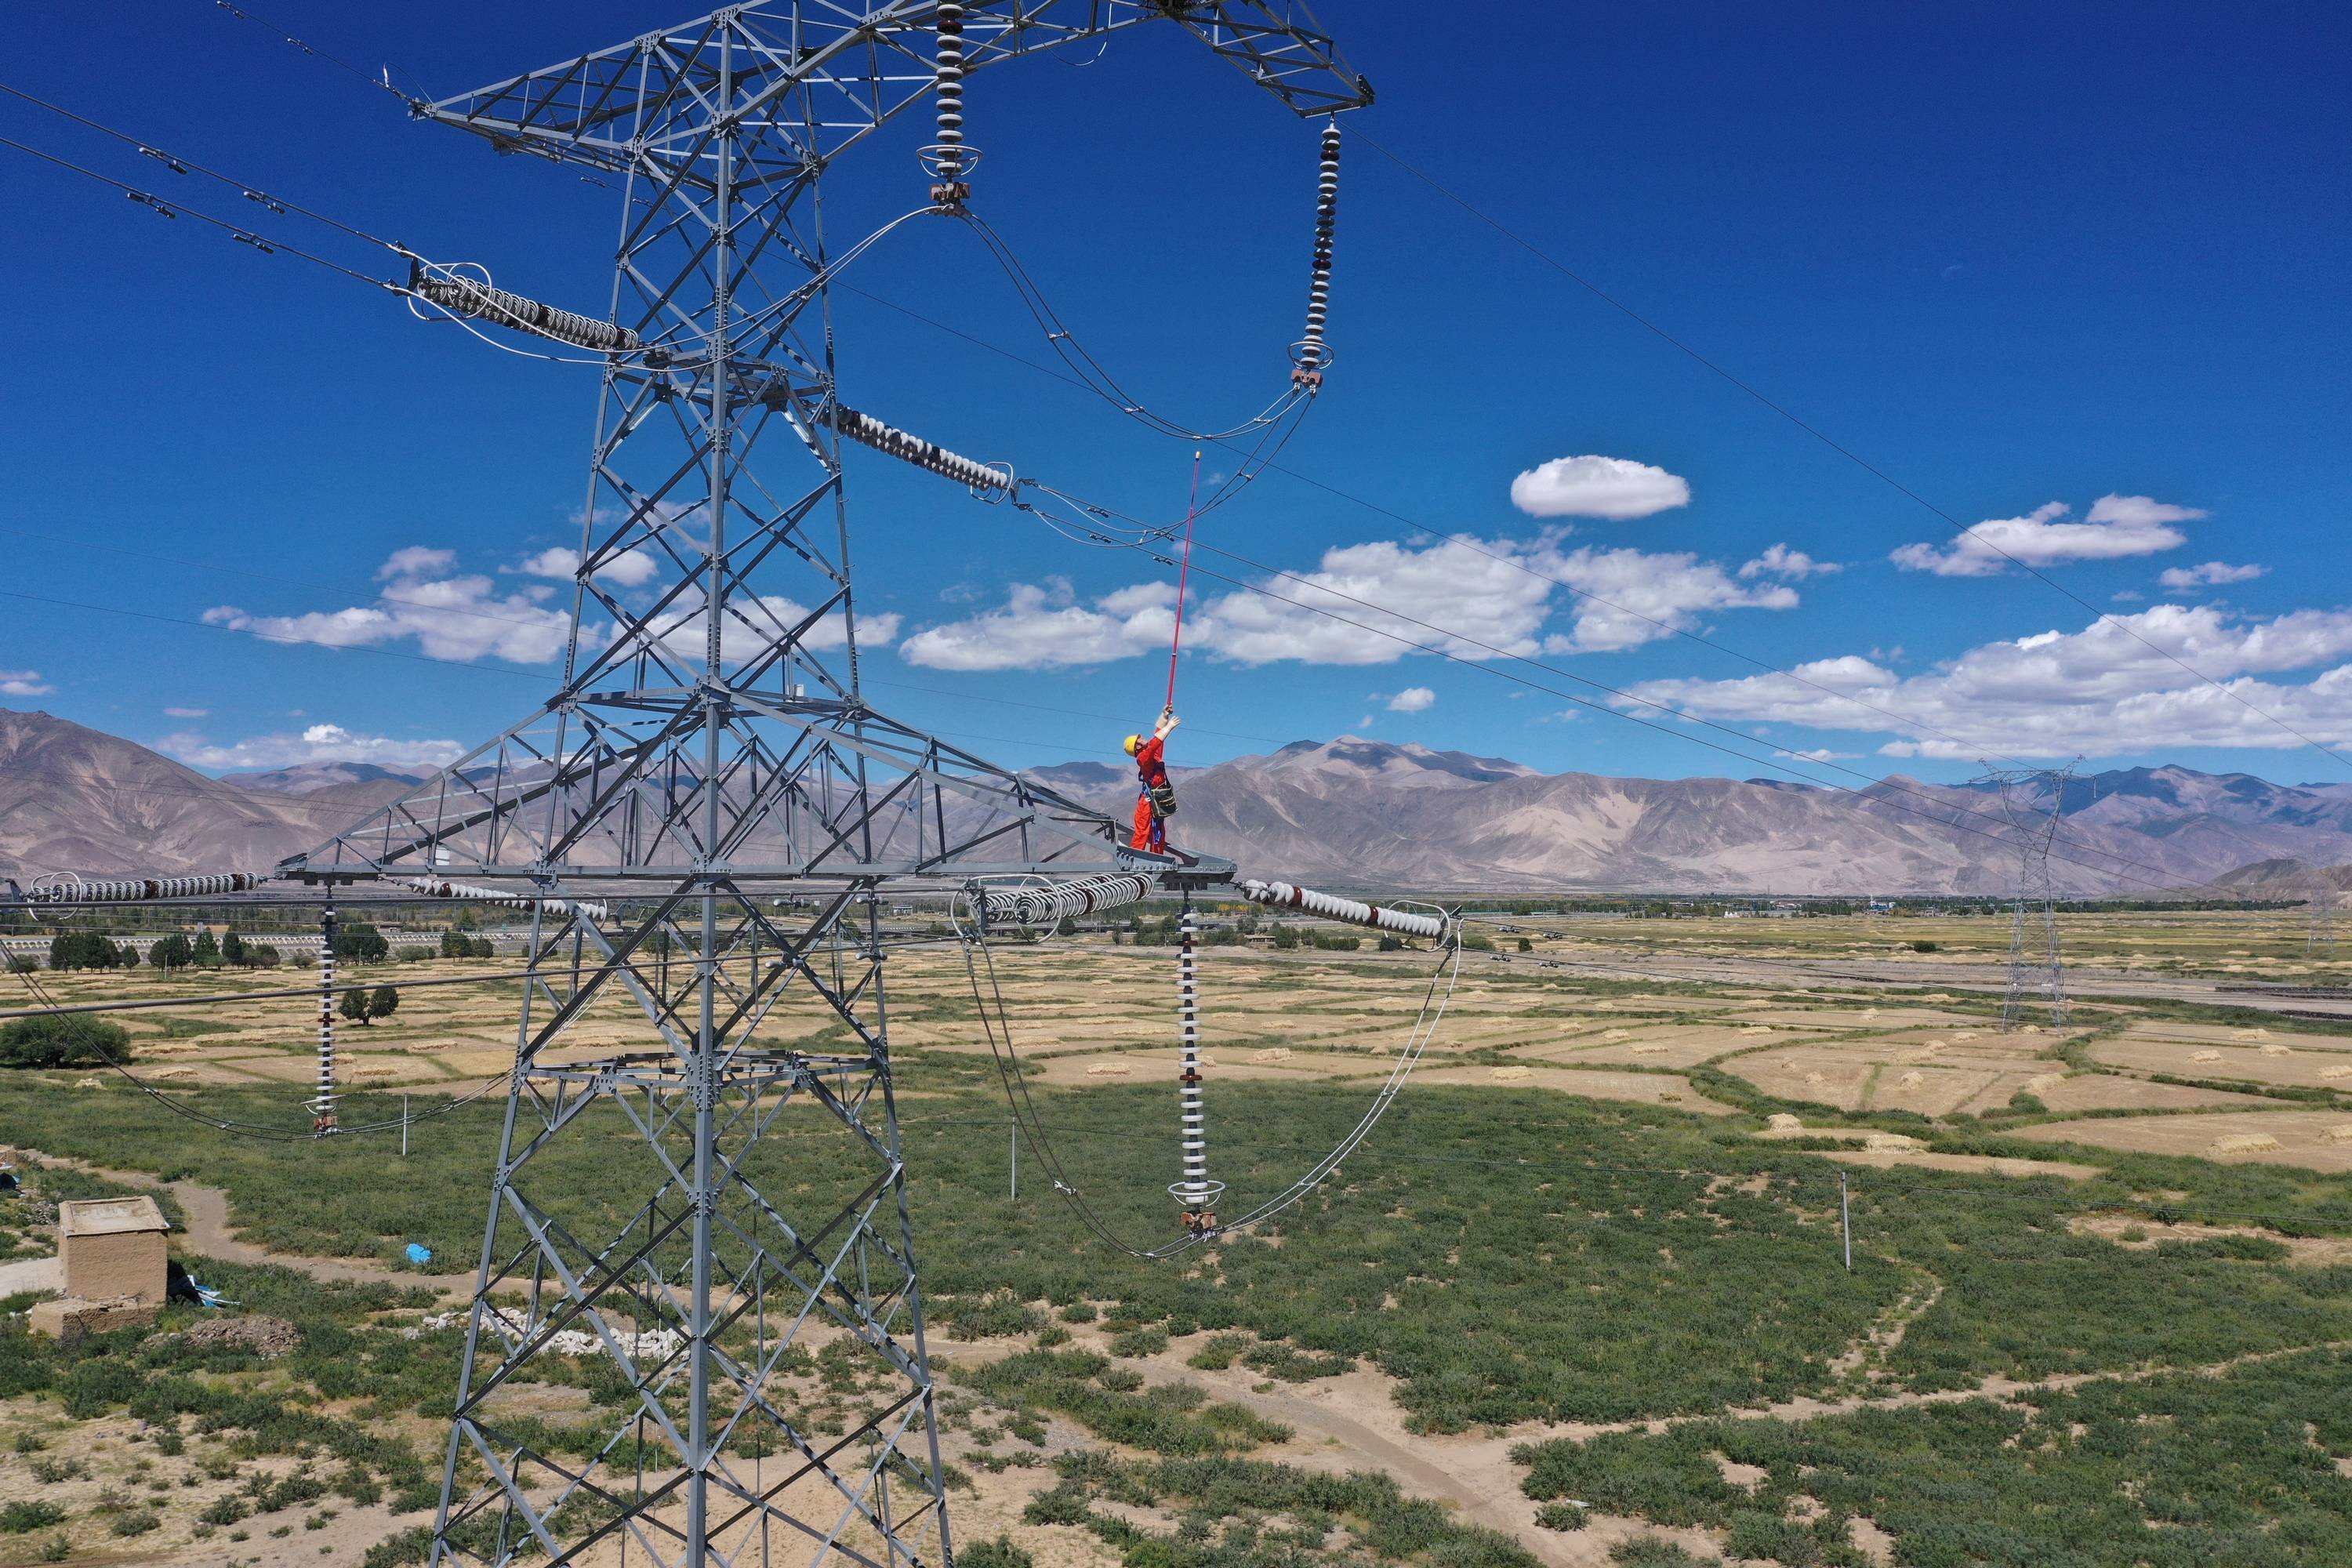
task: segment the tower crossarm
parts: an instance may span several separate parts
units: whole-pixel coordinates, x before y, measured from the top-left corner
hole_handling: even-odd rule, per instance
[[[795,167],[811,174],[929,92],[937,81],[932,46],[940,8],[937,0],[885,0],[864,11],[815,0],[776,0],[773,4],[731,6],[630,41],[436,102],[416,102],[415,115],[484,136],[503,153],[526,153],[613,172],[641,170],[640,157],[666,166],[681,186],[706,186],[717,177],[709,155],[715,129],[754,120],[769,122],[784,154],[767,173],[789,179]],[[1300,0],[978,0],[964,6],[964,70],[1102,37],[1148,21],[1173,20],[1299,115],[1332,112],[1370,104],[1371,91]]]

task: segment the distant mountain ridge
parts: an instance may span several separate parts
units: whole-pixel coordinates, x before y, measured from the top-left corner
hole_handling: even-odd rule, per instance
[[[416,784],[427,774],[399,772],[371,763],[348,761],[328,761],[302,763],[274,771],[223,773],[219,781],[244,788],[302,796],[341,785],[389,784]]]
[[[1586,773],[1545,774],[1514,762],[1344,735],[1179,773],[1178,843],[1289,876],[1351,887],[1589,889],[1693,892],[2003,894],[2014,886],[2017,860],[1989,787],[1930,784],[1898,774],[1855,792],[1779,780],[1627,779]],[[2163,766],[2087,775],[2070,787],[2052,867],[2055,883],[2067,893],[2127,894],[2197,887],[2264,858],[2352,861],[2352,785],[2279,785],[2253,777]],[[1090,763],[1038,771],[1038,775],[1118,816],[1130,810],[1135,788],[1128,770]]]
[[[1574,889],[1682,892],[2002,894],[2013,887],[2017,866],[1994,800],[1983,786],[1931,784],[1896,775],[1852,793],[1770,780],[1615,778],[1582,773],[1546,774],[1509,760],[1342,735],[1199,768],[1175,767],[1181,805],[1172,835],[1181,846],[1233,858],[1248,873],[1355,888]],[[365,763],[326,763],[214,780],[136,744],[44,714],[0,710],[0,873],[24,879],[46,871],[121,872],[260,868],[311,847],[413,786],[415,776]],[[2352,784],[2294,785],[2171,766],[2086,774],[2069,786],[2052,873],[2067,893],[2126,894],[2219,885],[2242,897],[2294,897],[2302,863],[2352,863]],[[1125,821],[1136,798],[1131,767],[1088,761],[1033,769],[1029,776]]]
[[[0,873],[22,881],[47,872],[114,873],[145,871],[162,874],[261,868],[316,845],[408,785],[403,783],[358,777],[319,782],[298,793],[211,778],[138,744],[43,713],[0,710]]]

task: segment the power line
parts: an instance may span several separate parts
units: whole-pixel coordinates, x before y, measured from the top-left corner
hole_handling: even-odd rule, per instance
[[[405,258],[409,254],[404,247],[289,199],[276,195],[189,159],[179,157],[128,133],[7,84],[0,82],[0,91],[135,148],[142,154],[156,160],[175,174],[195,173],[228,186],[273,213],[291,212]]]
[[[2245,699],[2240,693],[2145,637],[2121,618],[2098,606],[1980,532],[1739,376],[1591,281],[1528,239],[1359,129],[1355,136],[1465,212],[1732,386],[1941,521],[2093,614],[2098,622],[2110,622],[2144,647],[2350,772],[2352,761]]]
[[[413,104],[419,100],[392,86],[388,79],[375,77],[340,57],[284,30],[249,7],[226,0],[213,0],[215,9],[239,20],[252,21],[279,34],[284,43],[305,56],[323,60],[350,74],[369,86],[391,93],[404,103]]]
[[[184,215],[227,233],[232,238],[262,254],[285,253],[375,288],[396,293],[405,291],[399,284],[375,278],[279,239],[265,239],[255,231],[205,213],[174,200],[165,201],[135,185],[6,137],[0,137],[0,143],[121,191],[132,201],[168,219]]]
[[[1279,595],[1256,584],[1204,566],[1196,568],[1213,579],[1286,605],[1328,618],[1460,665],[1538,690],[1589,710],[1669,735],[1827,789],[1860,795],[1863,792],[1788,765],[1780,761],[1669,728],[1661,722],[1630,714],[1591,699],[1490,665],[1435,643],[1420,642],[1403,634],[1362,621],[1319,605]],[[1290,577],[1317,591],[1361,605],[1370,612],[1426,629],[1446,641],[1463,644],[1618,696],[1629,696],[1612,688],[1478,639],[1321,584],[1307,584],[1293,574],[1266,566],[1216,546],[1203,544],[1200,547],[1278,577]],[[1908,807],[1881,796],[1871,797],[1892,809],[1999,842],[2006,842],[2007,835],[1971,827],[1952,818]],[[2144,887],[2168,891],[2171,884],[2128,877],[2110,868],[2098,867],[2065,856],[2061,858],[2101,875],[2137,882]],[[1106,546],[1136,550],[1150,554],[1149,547],[1139,541],[1119,541],[1097,532],[1091,537]],[[2165,876],[2163,869],[2092,847],[2084,846],[2092,853],[2106,855],[2126,864],[2138,864]],[[1744,742],[1746,738],[1722,725],[1677,714],[1688,721],[1728,733]],[[1016,502],[1053,525],[1054,520],[1032,503]],[[1899,793],[1918,794],[1897,786],[1885,786],[1882,780],[1874,783]],[[1957,808],[1963,816],[1990,816],[1963,808]],[[1162,564],[1171,564],[1163,557],[1152,556]]]
[[[1584,599],[1591,605],[1596,605],[1633,619],[1653,626],[1675,637],[1681,637],[1688,642],[1695,642],[1702,647],[1709,647],[1716,649],[1721,654],[1727,654],[1746,663],[1775,675],[1779,675],[1806,687],[1811,687],[1815,691],[1820,691],[1824,696],[1855,705],[1855,708],[1862,708],[1897,721],[1907,729],[1915,729],[1915,731],[1926,731],[1933,736],[1939,736],[1947,741],[1951,741],[1957,745],[1971,745],[1971,742],[1936,727],[1924,721],[1901,715],[1887,708],[1883,708],[1853,696],[1832,687],[1828,687],[1796,672],[1776,666],[1766,658],[1759,658],[1753,654],[1746,654],[1729,644],[1725,644],[1691,630],[1675,626],[1669,621],[1663,621],[1656,616],[1650,616],[1625,605],[1620,605],[1603,595],[1599,595],[1587,588],[1578,588],[1575,583],[1570,583],[1562,578],[1558,578],[1543,572],[1536,572],[1535,566],[1530,566],[1521,560],[1517,560],[1509,555],[1499,555],[1492,550],[1488,550],[1469,538],[1459,538],[1449,533],[1443,533],[1412,517],[1408,517],[1396,509],[1356,493],[1336,484],[1329,484],[1293,468],[1288,468],[1276,461],[1267,461],[1265,468],[1297,480],[1302,484],[1309,484],[1321,491],[1342,500],[1348,500],[1385,517],[1393,521],[1401,521],[1406,527],[1421,533],[1427,538],[1437,538],[1454,545],[1462,545],[1474,552],[1516,569],[1546,583],[1551,583],[1559,588],[1563,588],[1580,599]],[[907,319],[935,330],[971,345],[975,348],[982,348],[994,355],[999,355],[1006,360],[1011,360],[1015,364],[1022,364],[1043,376],[1046,376],[1087,393],[1095,393],[1093,388],[1074,376],[1066,376],[1039,360],[1034,360],[999,343],[992,343],[986,339],[982,339],[961,329],[931,316],[908,307],[888,299],[884,299],[878,294],[872,294],[865,289],[859,289],[852,284],[837,284],[839,288],[867,300],[871,300],[887,310],[893,310]],[[2104,856],[2111,860],[2117,860],[2125,865],[2138,865],[2139,869],[2148,869],[2160,877],[2171,877],[2174,872],[2145,860],[2135,860],[2121,851],[2112,851],[2112,848],[2101,848],[2094,844],[2079,844],[2076,839],[2062,839],[2068,844],[2075,844],[2088,853],[2094,853],[2094,856]],[[2252,839],[2223,823],[2214,820],[2210,826],[2215,830],[2236,839],[2265,856],[2270,856],[2273,848]],[[1712,729],[1727,729],[1708,720],[1702,720],[1695,715],[1685,715],[1677,710],[1671,710],[1664,705],[1649,699],[1634,699],[1628,693],[1618,693],[1618,696],[1628,696],[1629,700],[1639,700],[1639,703],[1649,703],[1651,707],[1675,713],[1675,717],[1680,717],[1687,721],[1694,721],[1694,724],[1705,724]],[[1832,761],[1824,766],[1836,766],[1840,773],[1848,773],[1855,778],[1867,778],[1873,787],[1900,787],[1900,785],[1886,785],[1886,782],[1879,778],[1872,778],[1857,769],[1844,769],[1844,766],[1837,766]],[[1745,752],[1733,752],[1748,762],[1755,762],[1762,766],[1776,766],[1776,771],[1780,771],[1798,778],[1807,778],[1803,773],[1794,773],[1789,769],[1778,769],[1777,765]],[[1279,576],[1294,576],[1294,574],[1283,574],[1271,566],[1262,566],[1255,562],[1246,562],[1246,557],[1233,557],[1233,560],[1243,560],[1260,572],[1274,572]],[[1614,691],[1611,687],[1603,687],[1598,682],[1585,682],[1585,678],[1579,675],[1570,675],[1563,670],[1559,675],[1567,675],[1567,679],[1573,679],[1602,689],[1606,691]],[[1121,515],[1130,521],[1134,521],[1146,527],[1151,527],[1138,517],[1128,517],[1122,512],[1110,512],[1107,508],[1103,508],[1107,515]],[[1628,717],[1607,708],[1597,708],[1597,712],[1612,712],[1612,717]],[[1825,781],[1818,781],[1817,777],[1808,783],[1821,783],[1822,787],[1840,787]],[[2009,757],[1994,750],[1994,757],[2003,757],[2008,762],[2019,762],[2015,757]],[[1232,578],[1218,578],[1218,581],[1224,581],[1246,588],[1242,583],[1234,583]],[[1971,811],[1972,816],[1990,816],[1983,811]],[[1949,806],[1956,811],[1969,811],[1966,806]],[[1216,444],[1230,448],[1228,442],[1216,442]],[[2091,864],[2083,869],[2103,869],[2103,868],[2091,868]],[[1217,550],[1223,555],[1231,555],[1224,550]],[[1388,611],[1382,610],[1380,614],[1395,614],[1395,611]],[[1939,806],[1945,806],[1945,802],[1932,802]],[[1216,545],[1206,545],[1208,549],[1216,550]],[[2115,872],[2103,872],[2103,875],[2115,875]],[[2143,886],[2159,886],[2159,884],[2143,884]],[[1550,669],[1551,666],[1539,666]],[[1727,733],[1738,733],[1738,731],[1727,731]],[[1289,602],[1289,599],[1282,599],[1282,602]],[[1740,736],[1744,742],[1746,736]]]

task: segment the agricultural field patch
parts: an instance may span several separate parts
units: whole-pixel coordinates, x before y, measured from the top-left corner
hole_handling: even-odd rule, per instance
[[[1268,1047],[1255,1051],[1243,1047],[1219,1046],[1206,1048],[1203,1074],[1223,1081],[1316,1079],[1366,1073],[1381,1068],[1386,1059],[1367,1053],[1347,1054]],[[1180,1070],[1181,1054],[1173,1047],[1059,1056],[1032,1065],[1030,1081],[1062,1088],[1083,1088],[1125,1084],[1173,1083]]]
[[[1834,1036],[1759,1025],[1753,1029],[1735,1024],[1630,1023],[1581,1032],[1576,1038],[1556,1045],[1522,1046],[1515,1049],[1514,1055],[1559,1061],[1619,1062],[1675,1067],[1692,1067],[1731,1052],[1775,1044],[1819,1043]]]
[[[2279,1039],[2242,1037],[2225,1042],[2147,1037],[2136,1031],[2122,1037],[2096,1042],[2089,1048],[2092,1058],[2106,1066],[2178,1077],[2243,1081],[2318,1089],[2338,1089],[2352,1097],[2352,1049],[2291,1046]]]
[[[2221,1024],[2163,1017],[2136,1019],[2122,1037],[2134,1039],[2189,1041],[2203,1045],[2262,1047],[2273,1047],[2296,1051],[2330,1051],[2352,1053],[2352,1034],[2313,1033],[2284,1026]]]
[[[1550,1090],[1568,1095],[1666,1106],[1675,1110],[1710,1116],[1732,1114],[1735,1109],[1709,1100],[1679,1075],[1507,1064],[1494,1067],[1440,1067],[1417,1069],[1413,1080],[1433,1086],[1457,1086]]]
[[[2199,1157],[2225,1164],[2250,1163],[2292,1165],[2331,1173],[2352,1172],[2352,1110],[2320,1111],[2286,1110],[2263,1112],[2225,1112],[2049,1122],[2018,1129],[2012,1136],[2038,1142],[2068,1142],[2111,1150]]]
[[[2073,1163],[2001,1156],[1944,1152],[1923,1148],[1914,1149],[1867,1147],[1823,1152],[1822,1157],[1845,1164],[1885,1170],[1900,1167],[2004,1176],[2012,1178],[2053,1177],[2069,1181],[2084,1181],[2103,1174],[2100,1167]]]
[[[1883,1005],[1873,1004],[1836,1007],[1781,1006],[1750,1014],[1753,1022],[1792,1028],[1854,1030],[1877,1032],[1916,1027],[1991,1028],[1992,1020],[1982,1015],[1888,1003]]]
[[[2112,1073],[2072,1072],[2058,1083],[2032,1091],[2053,1111],[2067,1112],[2100,1110],[2171,1110],[2236,1105],[2257,1108],[2270,1102],[2256,1095],[2184,1085],[2158,1083]]]

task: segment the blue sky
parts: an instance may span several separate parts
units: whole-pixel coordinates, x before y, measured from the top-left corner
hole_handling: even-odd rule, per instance
[[[2352,777],[2263,715],[2333,747],[2352,742],[2352,585],[2338,542],[2348,508],[2347,15],[2339,6],[1570,7],[1326,2],[1320,15],[1381,94],[1360,127],[1623,302],[2115,620],[2019,570],[1465,213],[1356,137],[1346,149],[1328,387],[1281,462],[1274,472],[1202,522],[1202,541],[1552,667],[1455,645],[1468,662],[1433,658],[1196,575],[1180,697],[1185,763],[1351,731],[1598,773],[1748,775],[1969,774],[1979,754],[2242,768],[2289,780]],[[219,770],[333,755],[432,763],[529,713],[553,681],[562,549],[577,543],[594,372],[503,354],[344,279],[146,211],[100,186],[0,148],[17,220],[0,231],[1,344],[16,373],[0,444],[13,483],[0,604],[0,705],[42,708]],[[284,32],[431,93],[454,93],[675,18],[637,5],[264,7],[243,20],[203,0],[27,16],[5,81],[441,259],[485,261],[510,287],[582,310],[607,299],[615,193],[406,117],[396,100],[279,41]],[[970,135],[986,153],[974,197],[1096,354],[1152,404],[1200,425],[1242,418],[1278,391],[1303,303],[1316,134],[1171,29],[1144,28],[1083,66],[1037,59],[974,78]],[[870,700],[1015,765],[1105,757],[1160,700],[1169,573],[1128,552],[1088,550],[864,452],[849,472]],[[853,297],[840,312],[844,395],[901,426],[1133,512],[1181,516],[1191,451],[1036,371]],[[958,226],[930,218],[879,245],[849,281],[1032,360],[1050,357],[1002,275]],[[0,100],[0,131],[225,216],[245,204],[21,102]],[[861,149],[831,177],[836,240],[919,201],[910,135]],[[271,232],[379,273],[388,256],[286,220]],[[1527,683],[1644,715],[1693,712],[1726,728],[1633,724]],[[1297,596],[1301,587],[1207,556],[1203,565]],[[354,647],[263,641],[237,628],[293,629]]]

